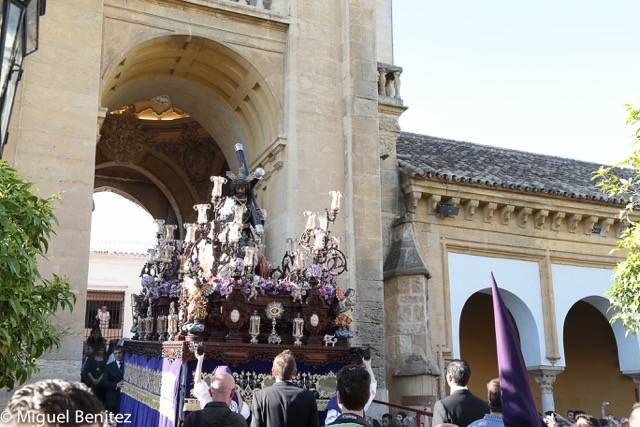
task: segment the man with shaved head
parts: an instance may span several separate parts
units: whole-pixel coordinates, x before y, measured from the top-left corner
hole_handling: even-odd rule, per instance
[[[212,401],[206,404],[202,410],[196,411],[189,413],[185,420],[184,427],[246,427],[245,419],[240,415],[235,413],[230,410],[230,405],[235,394],[236,385],[232,376],[224,370],[216,370],[211,380],[209,391],[211,395]]]

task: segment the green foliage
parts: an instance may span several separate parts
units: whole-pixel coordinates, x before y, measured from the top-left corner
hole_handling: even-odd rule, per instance
[[[31,191],[31,184],[24,182],[6,162],[0,161],[0,387],[9,389],[28,380],[37,370],[36,360],[49,350],[59,347],[64,332],[51,324],[51,316],[59,309],[72,309],[75,302],[75,295],[71,292],[69,283],[55,274],[51,279],[43,278],[38,271],[37,258],[46,254],[56,220],[52,211],[57,195],[47,199],[40,198]]]
[[[602,167],[594,173],[594,179],[601,190],[611,196],[626,199],[627,203],[620,213],[621,220],[625,221],[629,226],[622,235],[616,248],[626,253],[626,259],[616,266],[614,283],[609,290],[610,309],[612,314],[611,322],[620,321],[629,333],[637,334],[640,330],[640,226],[637,220],[638,210],[640,206],[640,109],[627,104],[628,118],[626,123],[634,129],[634,151],[625,159],[613,167]]]

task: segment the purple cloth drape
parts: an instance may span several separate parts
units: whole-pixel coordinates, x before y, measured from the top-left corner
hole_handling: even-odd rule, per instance
[[[125,373],[128,366],[135,365],[159,372],[162,372],[162,380],[159,411],[123,393],[120,402],[120,414],[130,414],[129,424],[120,424],[117,426],[128,427],[145,427],[149,426],[168,427],[175,427],[176,421],[181,362],[179,360],[173,362],[160,358],[151,358],[147,359],[144,355],[128,354],[125,357]],[[138,388],[143,385],[137,384]]]
[[[503,419],[506,427],[539,427],[543,425],[540,417],[537,412],[532,394],[527,370],[524,361],[519,340],[509,313],[501,297],[495,278],[492,272],[492,291],[497,353],[502,400]]]

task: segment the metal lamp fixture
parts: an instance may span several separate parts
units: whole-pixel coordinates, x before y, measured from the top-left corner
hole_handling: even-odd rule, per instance
[[[0,45],[0,155],[1,158],[3,148],[7,141],[8,128],[16,90],[23,71],[22,67],[23,59],[38,49],[39,17],[45,14],[46,0],[0,0],[1,22]]]

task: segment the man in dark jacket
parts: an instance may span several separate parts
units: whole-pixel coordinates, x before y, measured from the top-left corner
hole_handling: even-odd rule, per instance
[[[451,361],[447,367],[446,379],[450,389],[450,395],[447,397],[436,402],[433,409],[433,418],[432,425],[447,423],[455,424],[461,427],[465,427],[472,422],[482,418],[485,414],[489,413],[489,408],[486,402],[472,394],[468,389],[467,385],[470,379],[471,371],[469,366],[466,361],[457,359]]]
[[[228,373],[222,370],[217,370],[212,378],[209,391],[213,400],[206,404],[203,409],[188,414],[185,420],[184,427],[246,427],[246,423],[244,417],[231,411],[229,407],[235,394],[236,387],[233,377]]]
[[[114,352],[115,360],[107,365],[104,372],[103,382],[105,393],[105,406],[107,410],[115,414],[117,414],[119,410],[122,382],[123,384],[124,373],[123,348],[117,348]]]
[[[291,351],[286,350],[275,357],[272,368],[272,374],[276,381],[273,385],[254,393],[252,409],[252,427],[318,427],[318,417],[316,401],[313,394],[298,387],[289,381],[297,375],[296,361]]]

